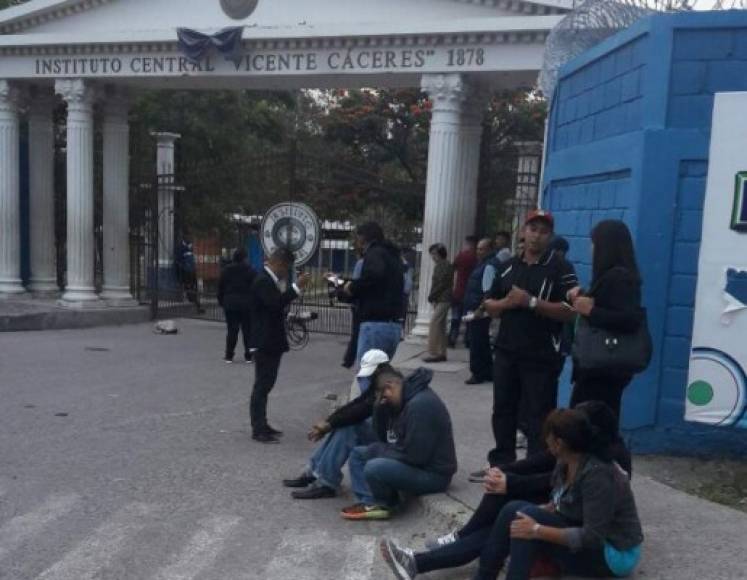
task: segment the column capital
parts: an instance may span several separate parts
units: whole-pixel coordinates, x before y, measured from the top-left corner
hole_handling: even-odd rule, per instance
[[[449,73],[447,74],[429,74],[423,75],[421,82],[421,87],[423,91],[427,93],[433,103],[433,111],[461,112],[463,104],[470,99],[473,93],[473,87],[463,75],[455,73]]]
[[[0,113],[17,113],[19,108],[20,102],[22,98],[22,93],[18,86],[11,82],[6,80],[0,80]]]
[[[61,96],[66,101],[69,111],[83,111],[88,112],[92,111],[96,95],[96,91],[92,85],[82,79],[60,79],[55,82],[55,92]]]
[[[156,139],[158,145],[167,146],[173,145],[175,141],[181,138],[181,134],[174,133],[170,132],[151,132],[150,135]]]

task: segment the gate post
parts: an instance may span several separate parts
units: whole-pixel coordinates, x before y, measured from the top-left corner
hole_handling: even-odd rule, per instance
[[[475,226],[477,206],[477,190],[482,124],[482,94],[461,74],[435,74],[422,76],[422,87],[433,103],[427,173],[426,196],[417,316],[412,335],[421,338],[427,336],[431,313],[431,306],[428,302],[433,266],[427,251],[430,244],[443,243],[449,252],[449,259],[453,259],[466,236],[472,234]]]

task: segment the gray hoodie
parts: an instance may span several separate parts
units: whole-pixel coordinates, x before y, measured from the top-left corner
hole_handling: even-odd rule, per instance
[[[374,426],[380,441],[368,446],[368,459],[380,457],[393,459],[426,471],[451,477],[457,470],[456,454],[450,415],[444,403],[429,386],[433,375],[432,371],[421,368],[405,379],[403,389],[403,406],[398,412],[387,405],[377,404],[374,411]]]

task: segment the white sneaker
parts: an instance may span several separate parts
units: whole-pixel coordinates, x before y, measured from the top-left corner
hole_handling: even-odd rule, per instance
[[[458,535],[456,531],[444,535],[433,539],[426,540],[425,547],[430,551],[452,544],[458,539]]]

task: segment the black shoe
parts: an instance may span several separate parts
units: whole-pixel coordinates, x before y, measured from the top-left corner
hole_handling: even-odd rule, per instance
[[[269,425],[267,425],[264,430],[264,432],[275,437],[283,436],[283,432],[274,428]]]
[[[474,376],[472,376],[464,382],[468,385],[474,385],[481,384],[486,381],[484,381]]]
[[[315,482],[317,478],[312,475],[304,474],[299,477],[294,479],[287,479],[283,480],[283,486],[291,488],[304,488],[310,485]]]
[[[253,357],[251,354],[246,354],[244,358],[246,364],[254,364]]]
[[[295,491],[291,493],[292,498],[296,499],[307,500],[331,498],[336,496],[336,491],[329,487],[322,485],[313,485],[307,489],[300,491]]]
[[[260,432],[262,433],[257,433],[252,436],[252,439],[260,443],[267,444],[276,444],[280,442],[276,437],[268,433]]]

